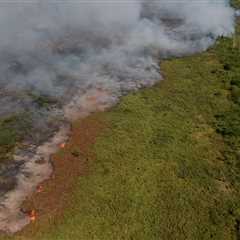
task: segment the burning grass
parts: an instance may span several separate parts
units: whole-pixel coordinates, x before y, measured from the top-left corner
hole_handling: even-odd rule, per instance
[[[205,50],[220,36],[230,36],[234,29],[234,11],[225,2],[213,2],[192,4],[192,1],[185,1],[181,4],[175,3],[136,0],[128,3],[128,7],[123,3],[116,4],[109,2],[105,5],[95,3],[89,4],[78,4],[77,2],[66,5],[59,3],[50,4],[40,1],[29,5],[19,4],[16,12],[13,4],[6,4],[1,14],[3,26],[0,30],[5,29],[1,35],[1,87],[0,101],[2,106],[0,116],[6,116],[20,112],[28,112],[31,125],[31,131],[27,131],[21,144],[26,147],[14,147],[19,144],[18,133],[14,134],[15,128],[2,131],[3,146],[11,146],[7,151],[11,153],[15,149],[13,165],[21,162],[21,167],[12,166],[11,176],[18,180],[14,191],[2,193],[0,217],[0,230],[12,233],[22,228],[29,220],[19,211],[21,203],[38,185],[42,181],[49,177],[52,169],[47,158],[59,147],[66,150],[61,144],[66,140],[69,122],[76,118],[86,116],[92,112],[104,110],[118,101],[119,97],[129,92],[155,84],[161,77],[158,61],[163,58],[173,56],[181,56]],[[88,21],[88,12],[95,16],[94,21]],[[72,156],[79,157],[79,152],[73,149]],[[206,19],[215,16],[215,21],[206,22]],[[14,19],[7,17],[13,13]],[[107,12],[116,12],[110,16]],[[4,22],[10,22],[6,28]],[[202,11],[206,15],[203,19]],[[4,167],[8,169],[7,163]]]
[[[73,124],[72,128],[73,132],[70,141],[64,144],[59,144],[59,152],[53,155],[52,158],[54,173],[50,179],[37,186],[34,194],[32,194],[22,206],[22,212],[28,216],[31,224],[23,230],[24,237],[32,239],[32,232],[38,231],[38,229],[42,227],[50,226],[63,217],[63,209],[69,205],[69,195],[71,195],[76,181],[78,177],[88,174],[87,166],[92,154],[89,149],[95,141],[97,133],[103,128],[103,125],[95,115],[92,116]]]
[[[221,39],[216,46],[205,53],[189,57],[166,61],[160,66],[165,75],[165,81],[153,88],[144,90],[124,97],[120,104],[109,112],[95,115],[93,123],[90,118],[76,123],[83,128],[73,128],[73,140],[70,148],[67,144],[57,155],[61,158],[55,164],[60,167],[62,159],[66,159],[64,167],[60,168],[58,181],[52,180],[44,187],[44,191],[34,198],[36,210],[45,201],[44,209],[50,213],[45,222],[43,215],[21,233],[10,239],[32,240],[89,239],[179,239],[211,239],[222,240],[239,239],[240,206],[239,152],[240,133],[235,129],[240,121],[240,116],[236,110],[239,106],[233,86],[237,86],[236,81],[232,81],[240,71],[240,52],[232,47],[232,39]],[[85,156],[83,144],[93,132],[96,122],[104,122],[105,130],[98,137],[94,147],[94,155]],[[70,178],[72,171],[77,168],[72,159],[87,160],[87,174],[77,174]],[[51,196],[54,204],[58,204],[62,195],[65,204],[56,210],[62,215],[55,214],[49,209]],[[72,188],[59,189],[54,195],[54,189],[66,181]],[[70,165],[74,167],[66,171],[65,167]]]

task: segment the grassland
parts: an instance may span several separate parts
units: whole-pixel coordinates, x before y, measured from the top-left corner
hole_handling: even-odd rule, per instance
[[[0,239],[37,240],[104,240],[108,239],[141,240],[197,240],[208,239],[225,240],[240,239],[240,104],[240,50],[234,46],[233,39],[221,38],[213,48],[204,53],[189,57],[165,61],[161,65],[161,69],[164,74],[165,79],[155,87],[131,94],[123,98],[119,105],[108,112],[96,114],[96,118],[107,126],[98,137],[92,150],[95,157],[89,161],[89,172],[86,176],[76,177],[73,194],[67,196],[67,206],[61,218],[52,219],[47,223],[41,224],[37,227],[31,226],[25,231],[11,238],[5,236]],[[78,152],[82,152],[77,143],[74,148]]]
[[[206,52],[194,56],[165,61],[160,65],[166,79],[153,88],[133,93],[123,98],[119,105],[108,112],[96,114],[94,118],[106,126],[99,136],[91,151],[88,167],[89,171],[87,175],[75,176],[73,189],[72,193],[63,193],[67,206],[60,217],[52,217],[49,221],[32,224],[23,232],[13,237],[0,236],[0,240],[104,240],[108,239],[121,240],[200,240],[204,239],[227,240],[240,240],[240,73],[240,49],[234,39],[221,38],[213,48]],[[16,130],[9,131],[10,124],[15,124],[13,120],[0,122],[0,151],[10,152],[17,141]],[[82,159],[81,148],[77,142],[72,147],[76,158]],[[235,0],[236,7],[240,2]]]

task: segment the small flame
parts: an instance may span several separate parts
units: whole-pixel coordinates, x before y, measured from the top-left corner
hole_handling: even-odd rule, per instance
[[[43,192],[43,186],[41,185],[40,184],[37,188],[37,193],[39,193]]]
[[[97,96],[89,96],[88,95],[87,100],[91,102],[96,102],[97,100]]]
[[[36,211],[35,210],[31,210],[29,214],[29,217],[32,222],[36,221]]]
[[[60,144],[60,148],[63,148],[61,149],[65,148],[66,144],[65,143],[61,143],[63,144]]]

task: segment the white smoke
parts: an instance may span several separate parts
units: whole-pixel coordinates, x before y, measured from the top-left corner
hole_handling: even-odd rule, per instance
[[[0,46],[1,74],[0,83],[6,90],[34,90],[38,92],[59,97],[64,97],[70,89],[79,88],[83,89],[96,84],[100,84],[105,88],[119,93],[133,88],[137,88],[143,84],[150,84],[159,79],[159,74],[157,58],[190,53],[206,49],[219,36],[227,36],[233,32],[234,12],[228,5],[226,0],[162,0],[154,1],[134,0],[64,1],[27,1],[19,0],[19,1],[0,2]],[[17,64],[16,68],[11,68],[12,61]],[[65,76],[64,82],[60,76]]]
[[[52,136],[49,132],[54,132],[62,127],[62,121],[56,121],[56,117],[70,120],[77,116],[85,116],[93,111],[102,110],[116,102],[120,96],[129,91],[152,85],[161,78],[161,72],[159,68],[159,60],[168,57],[190,54],[207,49],[220,36],[230,36],[234,31],[234,11],[229,5],[228,0],[91,0],[13,0],[0,2],[0,117],[27,111],[31,116],[33,126],[29,151],[34,152],[36,157],[26,156],[27,150],[15,158],[25,162],[23,169],[18,175],[18,184],[15,190],[4,194],[0,198],[5,200],[1,202],[0,215],[0,230],[15,232],[28,222],[19,211],[21,203],[28,193],[32,191],[39,181],[48,177],[49,173],[35,163],[35,159],[42,158],[46,159],[53,151],[48,147],[58,144],[59,139],[48,142]],[[36,97],[41,96],[55,98],[51,106],[42,106],[36,103]],[[28,178],[23,175],[27,172],[32,174],[31,184],[27,184]],[[42,147],[38,145],[44,143]]]

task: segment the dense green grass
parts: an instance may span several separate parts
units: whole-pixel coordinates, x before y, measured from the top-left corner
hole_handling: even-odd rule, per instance
[[[119,105],[109,112],[98,115],[109,126],[98,139],[94,149],[97,158],[90,166],[90,172],[88,176],[80,177],[76,183],[74,195],[69,199],[69,208],[65,210],[63,218],[54,221],[44,228],[40,229],[29,238],[20,235],[13,239],[70,240],[104,240],[109,239],[184,240],[211,239],[222,240],[239,239],[240,217],[240,163],[240,128],[239,94],[240,52],[232,48],[233,44],[231,39],[221,39],[215,47],[204,53],[190,57],[166,61],[160,64],[166,79],[157,86],[124,97]]]

